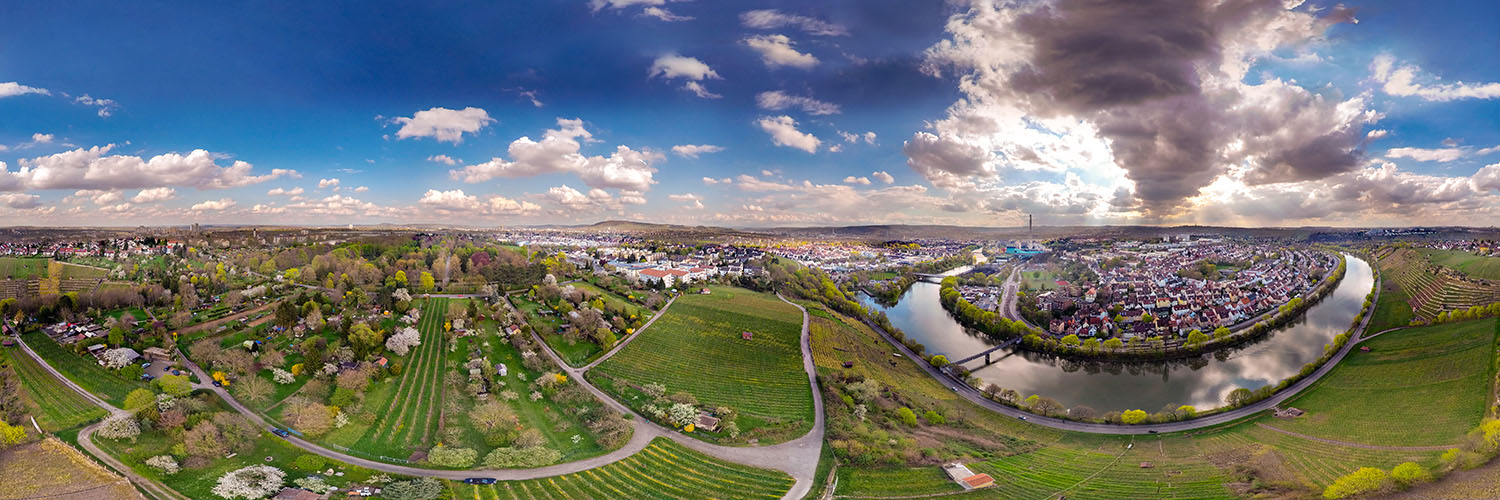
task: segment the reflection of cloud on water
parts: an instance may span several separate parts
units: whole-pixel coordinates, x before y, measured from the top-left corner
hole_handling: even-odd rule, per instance
[[[1323,353],[1323,346],[1350,326],[1373,282],[1368,264],[1350,257],[1346,276],[1337,289],[1301,318],[1264,339],[1215,354],[1166,362],[1137,363],[1074,361],[1030,352],[1014,353],[999,358],[994,364],[976,369],[974,374],[986,382],[1017,390],[1024,395],[1038,394],[1055,399],[1069,407],[1081,404],[1103,411],[1137,408],[1155,411],[1167,405],[1191,404],[1203,409],[1220,406],[1226,394],[1238,387],[1254,389],[1293,376],[1305,364],[1316,360]],[[928,346],[929,353],[961,352],[963,357],[983,350],[989,343],[968,334],[948,317],[937,300],[937,285],[917,283],[898,306],[886,310],[893,323]]]

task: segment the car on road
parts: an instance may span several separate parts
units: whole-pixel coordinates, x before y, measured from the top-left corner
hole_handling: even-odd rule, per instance
[[[1028,419],[1027,418],[1026,416],[1018,416],[1017,418],[1020,420],[1024,421]]]
[[[216,380],[215,379],[212,383],[213,386],[218,387],[222,387],[222,385],[220,381]]]
[[[496,478],[480,477],[471,477],[463,480],[463,482],[467,484],[484,485],[493,484],[497,482]]]
[[[276,435],[285,438],[289,436],[289,434],[287,430],[279,428],[274,428],[270,431]]]
[[[1154,430],[1148,430],[1148,433],[1151,434],[1157,434],[1158,432],[1159,431],[1152,429]]]

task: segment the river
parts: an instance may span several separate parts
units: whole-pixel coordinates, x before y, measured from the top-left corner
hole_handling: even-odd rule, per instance
[[[1082,404],[1101,412],[1140,408],[1149,412],[1185,404],[1205,409],[1221,406],[1226,395],[1238,387],[1253,389],[1285,379],[1322,355],[1324,345],[1351,326],[1373,284],[1373,275],[1367,262],[1346,254],[1346,275],[1335,291],[1310,308],[1302,317],[1255,342],[1192,359],[1166,362],[1091,362],[1075,361],[1029,352],[1012,351],[992,353],[993,364],[981,367],[983,359],[966,364],[980,380],[1020,392],[1023,397],[1034,394],[1052,398],[1069,407]],[[938,302],[940,285],[919,281],[893,306],[885,309],[864,296],[865,306],[885,311],[893,325],[927,347],[927,355],[944,354],[955,360],[973,355],[995,344],[989,338],[959,326]]]

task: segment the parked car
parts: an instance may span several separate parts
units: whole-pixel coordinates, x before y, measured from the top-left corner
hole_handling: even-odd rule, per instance
[[[276,435],[284,438],[288,437],[289,433],[285,430],[280,428],[274,428],[270,431]]]
[[[140,377],[141,380],[146,381],[150,381],[154,379],[153,375],[147,374],[142,374]]]
[[[467,484],[471,484],[484,485],[493,484],[497,482],[496,478],[481,477],[465,478],[463,482]]]

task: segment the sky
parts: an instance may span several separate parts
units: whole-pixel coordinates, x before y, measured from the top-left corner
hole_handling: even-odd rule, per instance
[[[542,0],[479,5],[457,2],[270,3],[266,2],[4,2],[0,7],[0,215],[5,225],[76,226],[429,223],[474,226],[584,224],[613,219],[742,227],[896,224],[1021,225],[1029,214],[1041,225],[1403,226],[1408,225],[1493,225],[1500,217],[1500,62],[1487,54],[1500,43],[1500,3],[1477,1],[1443,2],[1211,0],[892,1],[762,2],[645,0]]]

